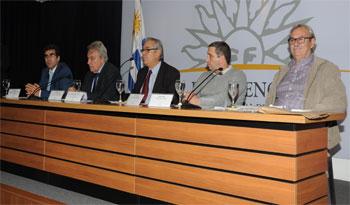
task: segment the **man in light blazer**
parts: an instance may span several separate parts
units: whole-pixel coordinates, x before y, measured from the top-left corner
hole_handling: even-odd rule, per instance
[[[163,46],[160,40],[155,38],[150,37],[145,39],[142,50],[142,58],[144,66],[138,73],[137,80],[132,93],[140,93],[145,95],[141,103],[148,104],[152,93],[169,94],[175,94],[172,102],[173,104],[177,103],[178,99],[175,89],[175,81],[180,79],[180,74],[178,70],[165,62],[164,61],[164,51]]]
[[[272,105],[284,106],[288,109],[310,109],[313,111],[334,112],[338,112],[342,113],[346,111],[347,103],[347,99],[344,85],[340,77],[340,73],[338,67],[332,63],[324,59],[318,57],[313,54],[316,47],[316,38],[312,29],[308,25],[301,24],[293,27],[290,32],[289,43],[289,48],[292,59],[288,66],[282,68],[275,76],[271,85],[265,104],[267,105],[274,104]],[[338,125],[329,125],[328,134],[328,150],[333,148],[340,143],[340,135]]]

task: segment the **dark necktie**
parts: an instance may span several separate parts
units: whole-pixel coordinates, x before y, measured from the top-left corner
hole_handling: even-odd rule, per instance
[[[149,70],[143,84],[142,93],[143,95],[144,93],[144,96],[141,102],[142,103],[144,103],[146,100],[148,95],[149,89],[149,80],[152,73],[152,72],[153,71]]]
[[[91,94],[96,88],[99,76],[99,73],[95,73],[97,74],[94,74],[92,85],[91,90]]]

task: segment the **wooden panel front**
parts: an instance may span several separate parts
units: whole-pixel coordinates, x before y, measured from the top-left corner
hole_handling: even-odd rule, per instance
[[[115,172],[88,166],[81,165],[73,163],[55,159],[49,158],[45,158],[46,164],[45,171],[51,172],[65,176],[70,177],[81,180],[116,189],[124,191],[134,194],[135,178],[136,177],[125,174]]]
[[[1,118],[3,119],[16,120],[30,122],[43,123],[44,121],[44,110],[30,109],[24,108],[4,107],[2,107],[1,110]]]
[[[242,151],[230,149],[209,147],[195,145],[144,139],[136,139],[136,155],[171,161],[208,167],[251,174],[287,180],[295,181],[317,174],[324,172],[326,169],[325,158],[326,151],[318,152],[299,157],[274,155],[270,154],[265,154],[254,152]]]
[[[297,184],[296,188],[297,198],[297,203],[300,204],[305,204],[319,198],[327,196],[328,192],[328,179],[325,173],[322,174],[302,181],[298,183]]]
[[[327,147],[326,141],[327,134],[327,130],[324,128],[313,129],[295,132],[296,131],[289,131],[258,128],[241,127],[221,125],[181,122],[159,120],[141,119],[137,119],[136,134],[142,136],[152,137],[190,142],[200,143],[223,146],[272,152],[291,154],[298,154],[319,149],[323,149]]]
[[[25,151],[31,152],[39,154],[43,154],[44,152],[44,141],[42,140],[35,139],[23,137],[16,136],[12,135],[4,134],[0,133],[1,139],[1,146],[12,148]]]
[[[44,137],[44,127],[43,125],[27,123],[12,121],[5,120],[1,120],[1,132],[4,133],[19,135],[43,139]]]
[[[44,166],[44,157],[39,155],[29,153],[15,150],[5,148],[1,148],[1,159],[6,161],[18,164],[25,166],[42,170]]]
[[[125,134],[131,134],[129,135],[135,134],[135,119],[133,118],[121,117],[113,116],[99,115],[79,113],[65,112],[51,111],[47,111],[46,119],[46,123],[50,125],[67,126],[67,127],[80,128],[90,130],[118,133]]]
[[[169,202],[175,204],[198,204],[202,205],[225,204],[235,204],[244,205],[263,204],[257,202],[220,194],[186,187],[167,183],[136,177],[136,189],[135,187],[136,194],[152,198]]]
[[[14,187],[3,184],[0,184],[0,204],[7,205],[28,205],[32,204],[41,205],[48,205],[46,204],[55,205],[64,205],[61,202],[54,200],[41,196],[22,190]]]
[[[136,158],[136,174],[140,176],[146,176],[152,178],[199,188],[233,195],[243,197],[279,204],[296,204],[296,184],[261,178],[237,174],[233,173],[223,172],[201,168],[151,160]]]
[[[78,147],[60,144],[47,142],[45,144],[45,152],[46,156],[49,156],[76,162],[104,168],[134,174],[134,158],[129,156],[125,156],[118,154],[113,153],[94,150]]]
[[[62,128],[50,126],[46,126],[45,137],[46,140],[50,140],[54,141],[63,142],[69,144],[77,145],[99,149],[107,150],[117,152],[129,154],[134,154],[134,146],[135,138],[131,137],[127,137],[119,135],[106,134],[97,132],[83,131],[74,129],[66,128]]]

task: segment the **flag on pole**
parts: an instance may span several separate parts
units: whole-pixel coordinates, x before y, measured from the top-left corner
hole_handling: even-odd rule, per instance
[[[144,23],[141,5],[141,0],[135,0],[135,7],[134,14],[133,29],[132,48],[132,52],[133,60],[131,63],[132,68],[130,70],[128,83],[128,87],[131,92],[134,87],[135,82],[136,84],[137,75],[138,71],[143,67],[142,58],[141,59],[142,54],[141,52],[143,40],[145,39],[145,34]]]

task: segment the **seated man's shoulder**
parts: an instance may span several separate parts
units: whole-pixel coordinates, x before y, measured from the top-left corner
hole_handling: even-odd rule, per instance
[[[163,65],[164,63],[164,68],[166,68],[168,72],[174,72],[179,73],[179,70],[176,68],[172,66],[165,62],[162,62]]]

